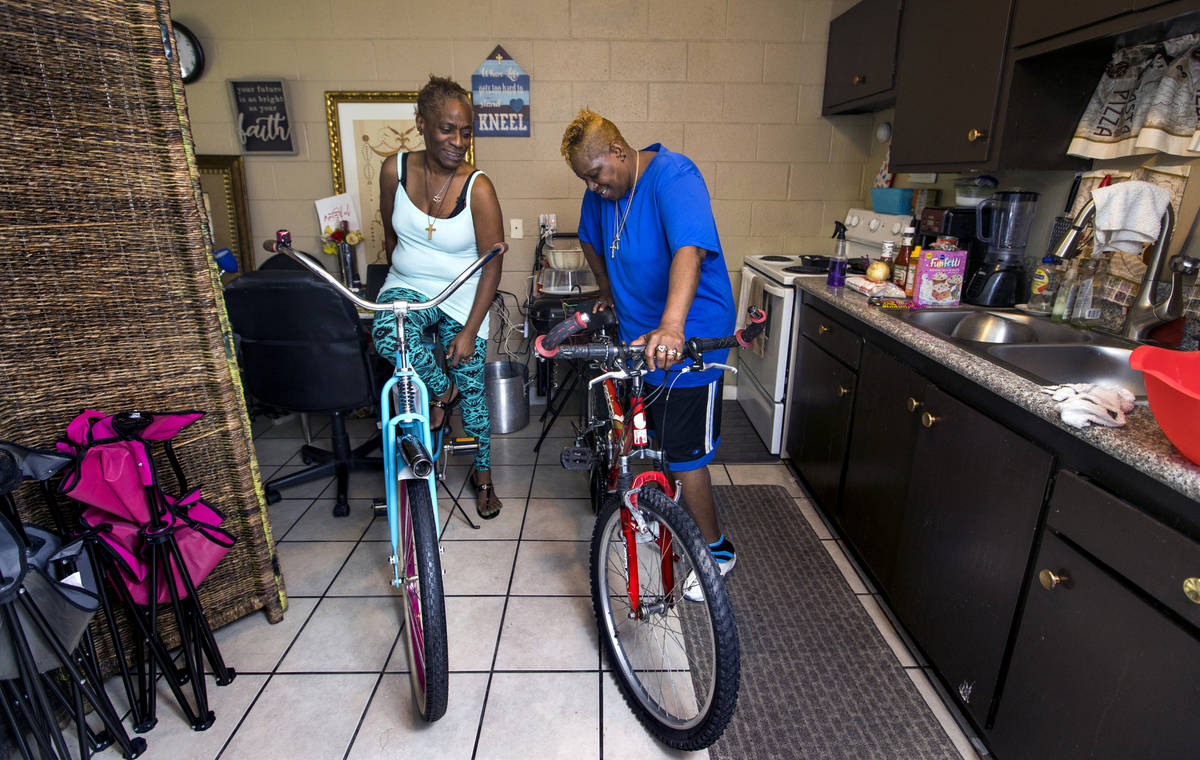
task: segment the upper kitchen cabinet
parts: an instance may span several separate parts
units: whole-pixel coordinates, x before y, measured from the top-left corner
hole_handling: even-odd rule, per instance
[[[1194,0],[1058,0],[1050,4],[1041,0],[1017,0],[1012,27],[1012,48],[1019,48],[1034,45],[1033,52],[1077,44],[1144,29],[1147,34],[1124,41],[1130,43],[1159,39],[1192,30],[1171,30],[1171,20],[1197,10]]]
[[[891,105],[895,99],[894,81],[900,14],[900,0],[863,0],[830,22],[822,115],[830,115],[871,111]]]
[[[1013,0],[990,0],[965,4],[951,0],[908,0],[901,22],[891,163],[896,171],[949,171],[1015,169],[1071,169],[1084,167],[1083,161],[1066,157],[1066,146],[1107,59],[1074,61],[1059,56],[1024,67],[1013,67],[1007,56]]]

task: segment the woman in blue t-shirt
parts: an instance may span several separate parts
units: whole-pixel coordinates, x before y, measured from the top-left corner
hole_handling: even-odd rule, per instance
[[[432,77],[418,95],[416,125],[426,144],[422,151],[392,155],[383,162],[380,180],[380,201],[386,248],[391,251],[391,266],[377,300],[383,302],[397,300],[426,301],[440,292],[480,255],[503,243],[502,215],[495,190],[489,178],[465,161],[473,130],[473,110],[465,89],[448,78]],[[464,430],[479,440],[472,479],[477,493],[476,508],[479,515],[488,520],[498,515],[503,504],[493,491],[490,469],[490,419],[483,385],[489,310],[501,276],[502,255],[498,255],[436,308],[408,313],[404,324],[412,365],[431,392],[430,425],[437,434],[455,406],[461,404]],[[396,339],[395,314],[381,311],[375,318],[372,333],[379,353],[395,363]],[[450,372],[443,371],[421,339],[424,331],[435,326]]]
[[[686,336],[712,337],[732,334],[736,315],[731,286],[705,182],[693,161],[656,143],[641,150],[632,149],[612,122],[584,108],[564,132],[561,151],[573,171],[588,186],[582,202],[578,235],[587,260],[601,288],[601,306],[612,304],[617,312],[622,340],[644,344],[647,364],[656,370],[646,376],[649,415],[672,478],[681,481],[684,499],[711,548],[724,575],[736,562],[733,546],[719,531],[707,467],[719,443],[722,370],[676,374],[669,371],[680,365]],[[691,577],[685,584],[685,597],[698,598],[699,586]],[[728,350],[708,353],[705,359],[724,363]],[[654,393],[656,387],[666,385],[666,393]]]

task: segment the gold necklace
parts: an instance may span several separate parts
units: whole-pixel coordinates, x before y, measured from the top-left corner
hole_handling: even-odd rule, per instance
[[[639,177],[638,173],[640,168],[640,151],[635,152],[635,177],[625,212],[618,226],[618,217],[620,217],[619,203],[619,199],[615,200],[616,206],[616,212],[613,219],[614,233],[613,239],[610,248],[610,258],[614,259],[620,244],[620,237],[624,227],[630,211],[636,190]]]
[[[424,182],[427,195],[433,201],[429,204],[430,210],[427,214],[428,225],[425,229],[427,232],[427,240],[431,240],[433,232],[437,229],[433,223],[433,218],[438,218],[436,214],[440,214],[442,201],[445,193],[456,172],[452,171],[440,190],[436,194],[429,195],[429,177],[428,154],[426,151],[424,160],[425,167]],[[438,204],[435,212],[433,204],[435,201]]]

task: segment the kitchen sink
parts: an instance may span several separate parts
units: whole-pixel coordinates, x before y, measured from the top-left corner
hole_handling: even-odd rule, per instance
[[[1089,344],[1061,345],[1027,344],[1023,345],[998,345],[988,348],[987,354],[1032,379],[1047,384],[1072,383],[1092,383],[1125,387],[1140,400],[1144,400],[1146,395],[1142,372],[1129,368],[1130,348]]]
[[[911,310],[896,315],[901,319],[923,330],[953,341],[990,344],[1060,344],[1087,343],[1092,340],[1092,334],[1083,329],[1018,312],[1007,312],[970,309],[931,309],[927,310]]]

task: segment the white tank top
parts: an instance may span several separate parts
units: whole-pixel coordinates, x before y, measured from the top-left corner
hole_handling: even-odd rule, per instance
[[[380,291],[395,287],[411,288],[429,299],[436,295],[479,257],[471,209],[470,198],[475,179],[483,173],[477,171],[469,179],[466,191],[466,205],[457,215],[446,219],[432,218],[432,239],[428,230],[431,218],[413,204],[403,185],[398,182],[392,219],[393,228],[397,236],[397,244],[391,256],[391,266]],[[476,294],[481,273],[477,272],[439,305],[442,310],[462,326],[467,322]],[[488,334],[489,318],[486,314],[477,334],[486,339]],[[401,153],[396,160],[403,161],[404,157]]]

